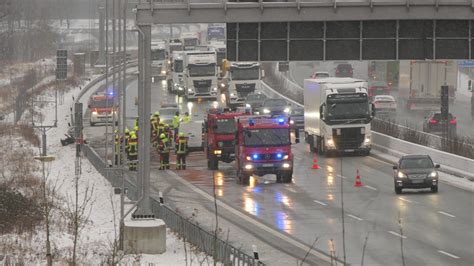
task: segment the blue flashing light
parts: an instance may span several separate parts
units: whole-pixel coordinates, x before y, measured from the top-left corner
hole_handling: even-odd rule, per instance
[[[253,160],[257,160],[259,157],[259,155],[257,154],[253,154],[252,157]]]
[[[283,154],[281,153],[277,153],[276,157],[279,159],[283,158]]]
[[[249,124],[250,126],[254,126],[255,125],[255,121],[253,119],[249,119]]]
[[[285,120],[284,118],[279,118],[278,121],[279,124],[282,125],[284,124]]]

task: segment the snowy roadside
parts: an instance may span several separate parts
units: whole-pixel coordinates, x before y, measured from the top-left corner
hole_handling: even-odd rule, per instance
[[[80,264],[95,265],[108,262],[112,254],[113,243],[118,233],[119,205],[119,197],[113,194],[113,189],[106,179],[100,175],[87,159],[81,157],[81,174],[79,178],[79,200],[84,198],[86,189],[93,192],[90,204],[87,208],[87,214],[90,208],[90,214],[84,227],[80,234],[78,242],[78,257]],[[68,129],[70,108],[73,104],[73,100],[79,92],[79,87],[70,90],[64,96],[64,103],[58,106],[58,128],[53,128],[47,132],[48,154],[54,156],[57,160],[47,164],[47,174],[48,184],[57,186],[59,195],[63,200],[60,204],[65,209],[74,202],[75,186],[75,149],[74,145],[62,147],[59,140]],[[207,258],[204,254],[192,252],[185,254],[183,242],[176,237],[172,232],[168,231],[167,238],[167,252],[161,255],[132,255],[124,256],[121,263],[128,264],[133,262],[146,263],[156,263],[160,265],[186,265],[186,255],[188,260],[192,259],[199,264],[202,260],[207,264],[212,264],[212,258]],[[14,251],[17,256],[21,256],[25,264],[32,264],[45,263],[44,250],[46,236],[43,227],[38,227],[35,235],[6,235],[0,236],[0,242],[4,245],[17,245],[21,247],[21,252]],[[55,262],[64,263],[72,257],[73,237],[67,221],[61,216],[52,214],[55,220],[52,224],[51,233],[52,250]],[[45,116],[44,123],[47,124],[54,120],[55,114],[53,106],[47,106],[39,111]],[[35,154],[40,152],[35,148]],[[103,83],[99,83],[95,89]]]

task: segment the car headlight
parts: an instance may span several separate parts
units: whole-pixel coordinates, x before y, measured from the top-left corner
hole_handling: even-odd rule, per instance
[[[285,168],[290,168],[291,164],[290,166],[290,163],[283,163],[282,167]]]
[[[289,155],[284,155],[283,158],[283,160],[287,160],[289,157]]]
[[[215,87],[214,86],[213,91],[217,91],[217,87]]]
[[[247,164],[243,167],[247,170],[249,170],[253,168],[253,165],[251,164]]]
[[[270,113],[270,110],[265,108],[264,110],[263,108],[263,113],[267,114]]]
[[[99,113],[96,111],[94,111],[93,110],[92,115],[97,115]]]
[[[436,178],[438,175],[439,174],[435,171],[432,171],[429,175],[430,178]]]
[[[188,92],[192,93],[194,91],[192,90],[194,89],[190,88],[189,87]]]
[[[294,124],[294,120],[290,120],[290,124]]]
[[[246,156],[246,160],[251,161],[253,159],[249,156]]]
[[[249,104],[245,104],[246,109],[247,108],[251,108],[251,105]]]
[[[371,141],[370,137],[366,137],[368,138],[365,138],[364,143],[365,144],[367,145],[371,143]]]
[[[328,146],[334,146],[334,142],[333,139],[328,139],[326,142]]]
[[[174,86],[177,87],[180,85],[178,83],[174,83]]]
[[[185,89],[182,87],[178,87],[179,92],[180,91],[183,91]]]
[[[285,114],[286,113],[289,113],[290,111],[290,107],[289,109],[288,107],[284,109]]]
[[[214,150],[214,154],[217,155],[218,155],[222,154],[222,150]]]
[[[223,88],[226,86],[224,85],[226,84],[222,83],[219,85]]]
[[[399,171],[397,175],[399,179],[400,178],[407,178],[407,175],[402,172]]]
[[[232,93],[231,92],[230,97],[235,97],[235,95],[236,94]]]
[[[166,72],[167,71],[163,70],[161,72],[162,75],[166,74]]]

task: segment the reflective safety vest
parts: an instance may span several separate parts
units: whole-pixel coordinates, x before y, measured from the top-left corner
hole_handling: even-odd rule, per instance
[[[136,140],[130,140],[129,145],[129,147],[128,152],[130,156],[133,156],[138,155],[138,142],[137,144]]]
[[[180,137],[178,140],[178,147],[176,153],[179,154],[186,154],[188,149],[187,144],[188,141],[186,137]]]
[[[184,115],[183,118],[183,123],[189,123],[191,121],[191,117],[188,115]]]
[[[169,153],[170,149],[168,144],[169,140],[168,138],[164,138],[163,140],[162,138],[160,144],[159,149],[161,153]]]
[[[115,151],[115,152],[119,152],[120,150],[121,139],[119,135],[115,135],[114,147]]]
[[[174,129],[179,128],[180,124],[180,117],[177,115],[176,114],[173,118],[172,122],[172,126]]]

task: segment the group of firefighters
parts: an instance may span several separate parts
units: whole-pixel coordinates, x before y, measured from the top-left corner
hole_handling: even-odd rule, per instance
[[[155,112],[150,116],[151,130],[151,142],[153,147],[156,148],[160,156],[160,170],[170,169],[169,157],[173,142],[175,146],[176,158],[176,169],[186,169],[186,158],[188,151],[188,139],[184,132],[179,132],[180,123],[189,123],[191,120],[188,111],[181,117],[178,111],[173,118],[171,126],[160,120],[159,112]],[[114,147],[115,161],[116,166],[119,163],[122,143],[123,141],[127,157],[129,170],[133,171],[137,171],[138,149],[138,119],[137,119],[133,130],[125,129],[124,135],[123,139],[116,129],[115,135],[115,143]]]

